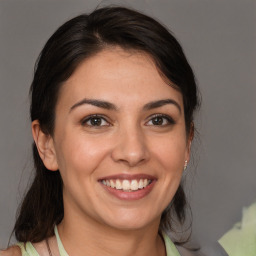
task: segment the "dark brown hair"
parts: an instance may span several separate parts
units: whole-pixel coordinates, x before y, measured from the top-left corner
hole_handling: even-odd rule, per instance
[[[170,32],[155,20],[136,11],[121,7],[106,7],[93,11],[90,15],[85,14],[74,18],[64,24],[50,37],[40,55],[36,64],[34,77],[31,87],[31,121],[38,120],[43,131],[47,134],[53,135],[54,131],[55,109],[59,91],[63,82],[67,80],[82,61],[107,47],[118,46],[126,50],[134,50],[144,52],[151,56],[163,77],[174,84],[176,88],[182,93],[184,106],[186,128],[188,134],[191,129],[194,111],[199,104],[197,87],[195,81],[193,72],[186,58],[180,45]],[[54,225],[60,223],[64,214],[62,190],[62,181],[59,171],[53,172],[47,170],[39,156],[35,143],[33,143],[33,152],[35,171],[35,177],[20,207],[14,229],[16,240],[24,242],[28,241],[38,242],[53,234]],[[182,225],[186,216],[186,197],[182,185],[180,185],[170,205],[162,215],[160,229],[171,229],[174,218]]]

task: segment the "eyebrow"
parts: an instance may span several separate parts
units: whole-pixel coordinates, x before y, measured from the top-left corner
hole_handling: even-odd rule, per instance
[[[100,100],[92,99],[86,99],[86,98],[82,100],[73,105],[70,109],[70,112],[77,107],[81,106],[82,105],[87,104],[92,105],[97,107],[102,108],[109,110],[117,110],[117,107],[113,104],[109,102]]]
[[[164,100],[160,100],[147,103],[143,108],[143,110],[149,110],[163,106],[169,104],[171,104],[177,107],[179,111],[180,112],[181,112],[181,108],[180,106],[175,100],[171,99],[162,99]]]
[[[84,99],[76,103],[70,108],[70,112],[74,109],[82,105],[87,104],[95,106],[101,108],[109,110],[113,110],[117,111],[118,109],[115,105],[109,102],[95,99],[88,99],[84,98]],[[181,112],[181,108],[180,106],[175,100],[171,99],[162,99],[164,100],[159,100],[147,103],[147,104],[143,106],[143,110],[145,111],[147,110],[151,110],[155,108],[158,108],[165,105],[170,104],[171,104],[177,107],[179,111],[180,112]]]

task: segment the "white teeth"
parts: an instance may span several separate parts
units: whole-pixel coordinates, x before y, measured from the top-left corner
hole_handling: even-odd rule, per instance
[[[132,180],[131,182],[130,189],[133,190],[138,190],[138,184],[137,180]]]
[[[123,190],[130,190],[130,182],[127,180],[123,180],[122,185]]]
[[[139,186],[138,184],[139,189],[142,189],[144,187],[144,183],[142,179],[139,180]]]
[[[110,186],[113,188],[115,188],[115,182],[112,180],[110,180]]]
[[[131,180],[122,180],[118,179],[114,180],[115,179],[111,179],[109,180],[102,180],[102,183],[107,186],[118,190],[129,191],[136,191],[140,189],[142,189],[149,185],[151,182],[152,181],[147,179],[143,179],[135,180],[137,179]]]
[[[122,184],[120,180],[118,178],[116,181],[116,189],[121,190],[122,188]]]

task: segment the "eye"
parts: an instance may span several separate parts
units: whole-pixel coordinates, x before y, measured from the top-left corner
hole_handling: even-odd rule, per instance
[[[167,126],[173,124],[175,124],[174,120],[170,117],[171,116],[161,114],[157,114],[152,117],[151,118],[146,124],[146,125],[161,126]]]
[[[109,122],[107,122],[105,118],[101,116],[96,115],[92,115],[92,116],[87,117],[81,121],[82,125],[87,126],[95,127],[108,126],[110,125]]]

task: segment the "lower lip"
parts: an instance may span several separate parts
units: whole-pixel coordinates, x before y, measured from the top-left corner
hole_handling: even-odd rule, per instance
[[[131,191],[131,192],[120,190],[115,189],[111,187],[109,187],[101,183],[104,189],[117,198],[123,200],[138,200],[143,198],[149,194],[153,188],[156,182],[156,180],[153,180],[149,185],[142,189],[136,190],[138,191]]]

